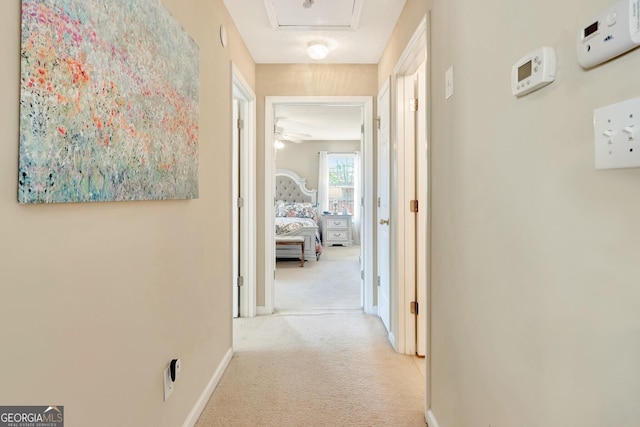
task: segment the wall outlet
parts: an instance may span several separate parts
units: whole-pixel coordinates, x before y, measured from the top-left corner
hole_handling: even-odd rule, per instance
[[[172,379],[170,377],[169,366],[167,366],[164,370],[164,400],[166,401],[172,393],[174,388],[174,382],[170,380]]]
[[[164,394],[164,400],[166,401],[172,393],[174,389],[175,383],[180,373],[181,364],[179,359],[173,359],[169,364],[164,370],[163,374]],[[172,378],[172,365],[175,373],[174,378]]]
[[[594,110],[595,165],[596,169],[606,169],[640,167],[640,97],[599,108]]]

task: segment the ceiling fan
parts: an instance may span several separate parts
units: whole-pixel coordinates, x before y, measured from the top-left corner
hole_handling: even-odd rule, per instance
[[[276,131],[274,135],[276,140],[284,140],[292,142],[299,144],[303,142],[303,140],[307,138],[311,138],[310,134],[305,133],[285,132],[284,128],[280,127],[276,127]]]

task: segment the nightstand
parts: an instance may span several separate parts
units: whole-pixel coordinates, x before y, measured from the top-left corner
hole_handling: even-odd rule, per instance
[[[322,226],[322,242],[324,246],[337,245],[352,246],[352,215],[323,215]]]

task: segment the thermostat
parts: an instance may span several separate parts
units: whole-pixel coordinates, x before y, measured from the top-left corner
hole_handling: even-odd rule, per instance
[[[640,0],[619,0],[613,5],[585,24],[578,34],[577,49],[578,61],[582,67],[589,68],[609,60],[626,52],[640,45]]]
[[[511,75],[511,80],[512,94],[515,96],[521,96],[527,94],[543,87],[554,81],[556,72],[556,54],[554,49],[550,47],[542,47],[526,55],[513,65]]]

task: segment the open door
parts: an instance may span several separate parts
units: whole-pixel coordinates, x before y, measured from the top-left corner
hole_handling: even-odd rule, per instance
[[[390,84],[388,79],[378,95],[378,115],[377,119],[378,137],[378,191],[377,204],[378,208],[377,245],[378,276],[377,281],[377,292],[378,314],[390,335],[392,344],[396,347],[395,340],[392,336],[390,320],[391,312],[390,279]]]

